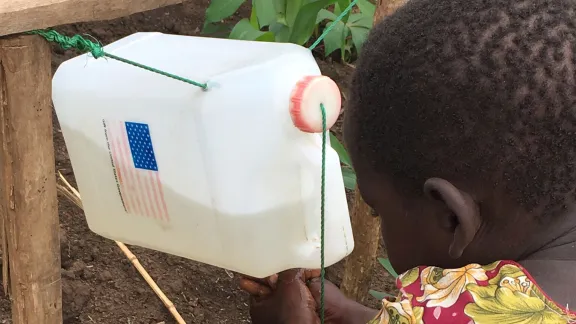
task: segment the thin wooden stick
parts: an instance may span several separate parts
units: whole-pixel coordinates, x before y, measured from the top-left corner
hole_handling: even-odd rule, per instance
[[[185,322],[178,312],[175,306],[167,297],[158,286],[155,282],[150,276],[140,263],[134,254],[130,251],[126,245],[119,241],[115,241],[115,242],[139,272],[152,289],[161,300],[171,313],[179,324],[185,324]]]
[[[2,283],[4,288],[4,292],[5,296],[10,297],[10,292],[9,288],[10,286],[9,281],[10,283],[9,276],[9,266],[8,253],[6,237],[3,221],[0,221],[0,235],[2,235],[1,240],[0,252],[2,252]]]
[[[3,288],[5,296],[9,297],[10,293],[9,264],[8,245],[5,226],[4,217],[3,215],[0,215],[0,252],[2,268],[2,280]]]
[[[117,241],[115,242],[129,260],[160,299],[176,320],[178,324],[187,324],[178,312],[175,306],[167,297],[151,277],[141,264],[137,258],[124,243]],[[59,178],[64,184],[64,186],[59,184],[57,185],[58,191],[62,193],[67,198],[83,210],[81,197],[78,191],[64,178],[59,171]]]

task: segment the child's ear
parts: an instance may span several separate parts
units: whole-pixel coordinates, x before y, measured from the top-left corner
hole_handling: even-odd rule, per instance
[[[452,219],[454,236],[449,251],[449,255],[455,259],[460,258],[463,252],[472,241],[480,227],[481,222],[481,218],[478,205],[469,194],[458,189],[451,183],[443,179],[437,178],[429,178],[424,185],[424,191],[427,196],[433,199],[442,201],[451,212],[453,214],[445,216]],[[452,220],[448,219],[449,223]]]

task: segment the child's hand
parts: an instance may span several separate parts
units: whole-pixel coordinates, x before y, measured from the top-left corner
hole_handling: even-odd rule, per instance
[[[295,269],[289,270],[265,279],[243,278],[240,281],[240,288],[251,294],[250,307],[250,314],[253,324],[320,324],[320,319],[316,313],[317,305],[314,298],[305,283],[310,279],[319,276],[319,270],[312,270]]]
[[[329,281],[325,281],[325,324],[365,324],[372,320],[376,316],[377,311],[364,306],[348,298],[340,291],[338,287]],[[318,306],[320,305],[320,297],[321,283],[320,278],[314,278],[308,282],[309,289],[315,299]]]
[[[351,301],[343,295],[339,288],[329,281],[325,281],[325,324],[340,324],[347,323],[343,320],[346,316],[346,307]],[[320,309],[321,282],[320,278],[314,278],[308,282],[309,289],[318,306],[317,310],[319,315]]]

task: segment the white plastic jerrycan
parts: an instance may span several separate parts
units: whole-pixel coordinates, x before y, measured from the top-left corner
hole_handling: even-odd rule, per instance
[[[207,90],[108,58],[95,59],[86,54],[64,62],[53,78],[53,100],[82,198],[87,221],[91,230],[107,238],[172,254],[257,277],[262,277],[291,268],[320,268],[321,142],[321,103],[325,105],[328,128],[336,121],[340,110],[340,93],[334,82],[323,76],[309,50],[298,45],[169,35],[157,33],[137,33],[105,47],[105,52],[189,79],[209,83]],[[352,251],[354,245],[339,158],[328,142],[325,168],[325,262],[327,267],[339,261]]]

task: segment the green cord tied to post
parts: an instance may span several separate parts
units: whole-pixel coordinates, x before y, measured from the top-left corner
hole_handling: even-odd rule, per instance
[[[205,90],[209,89],[207,83],[202,83],[182,77],[163,71],[105,52],[100,43],[91,41],[79,35],[75,35],[71,37],[63,35],[53,30],[36,30],[28,33],[41,36],[50,42],[56,43],[64,49],[76,49],[85,53],[89,51],[95,59],[106,57],[158,74],[180,81],[199,87]],[[325,322],[325,176],[326,162],[327,128],[326,113],[324,105],[320,103],[320,108],[322,116],[322,135],[321,188],[321,204],[320,208],[321,228],[321,276],[320,319],[322,324]],[[342,11],[340,15],[325,28],[323,32],[313,44],[308,49],[312,51],[332,30],[351,10],[356,4],[357,0],[353,0],[346,9]]]
[[[112,54],[105,52],[101,44],[100,43],[91,41],[79,35],[75,35],[71,37],[63,35],[53,30],[37,30],[29,32],[29,34],[33,34],[41,36],[50,42],[57,43],[62,49],[71,49],[73,48],[85,53],[88,52],[96,59],[103,57],[107,57],[142,69],[168,77],[180,81],[199,87],[205,90],[209,89],[207,83],[202,83],[175,75],[170,73],[147,66]]]
[[[71,37],[66,36],[62,35],[57,32],[53,30],[36,30],[29,33],[39,35],[46,39],[47,41],[58,44],[62,49],[66,50],[74,48],[82,52],[90,52],[94,58],[98,59],[106,55],[102,47],[99,43],[93,42],[86,39],[79,35],[75,35]]]

